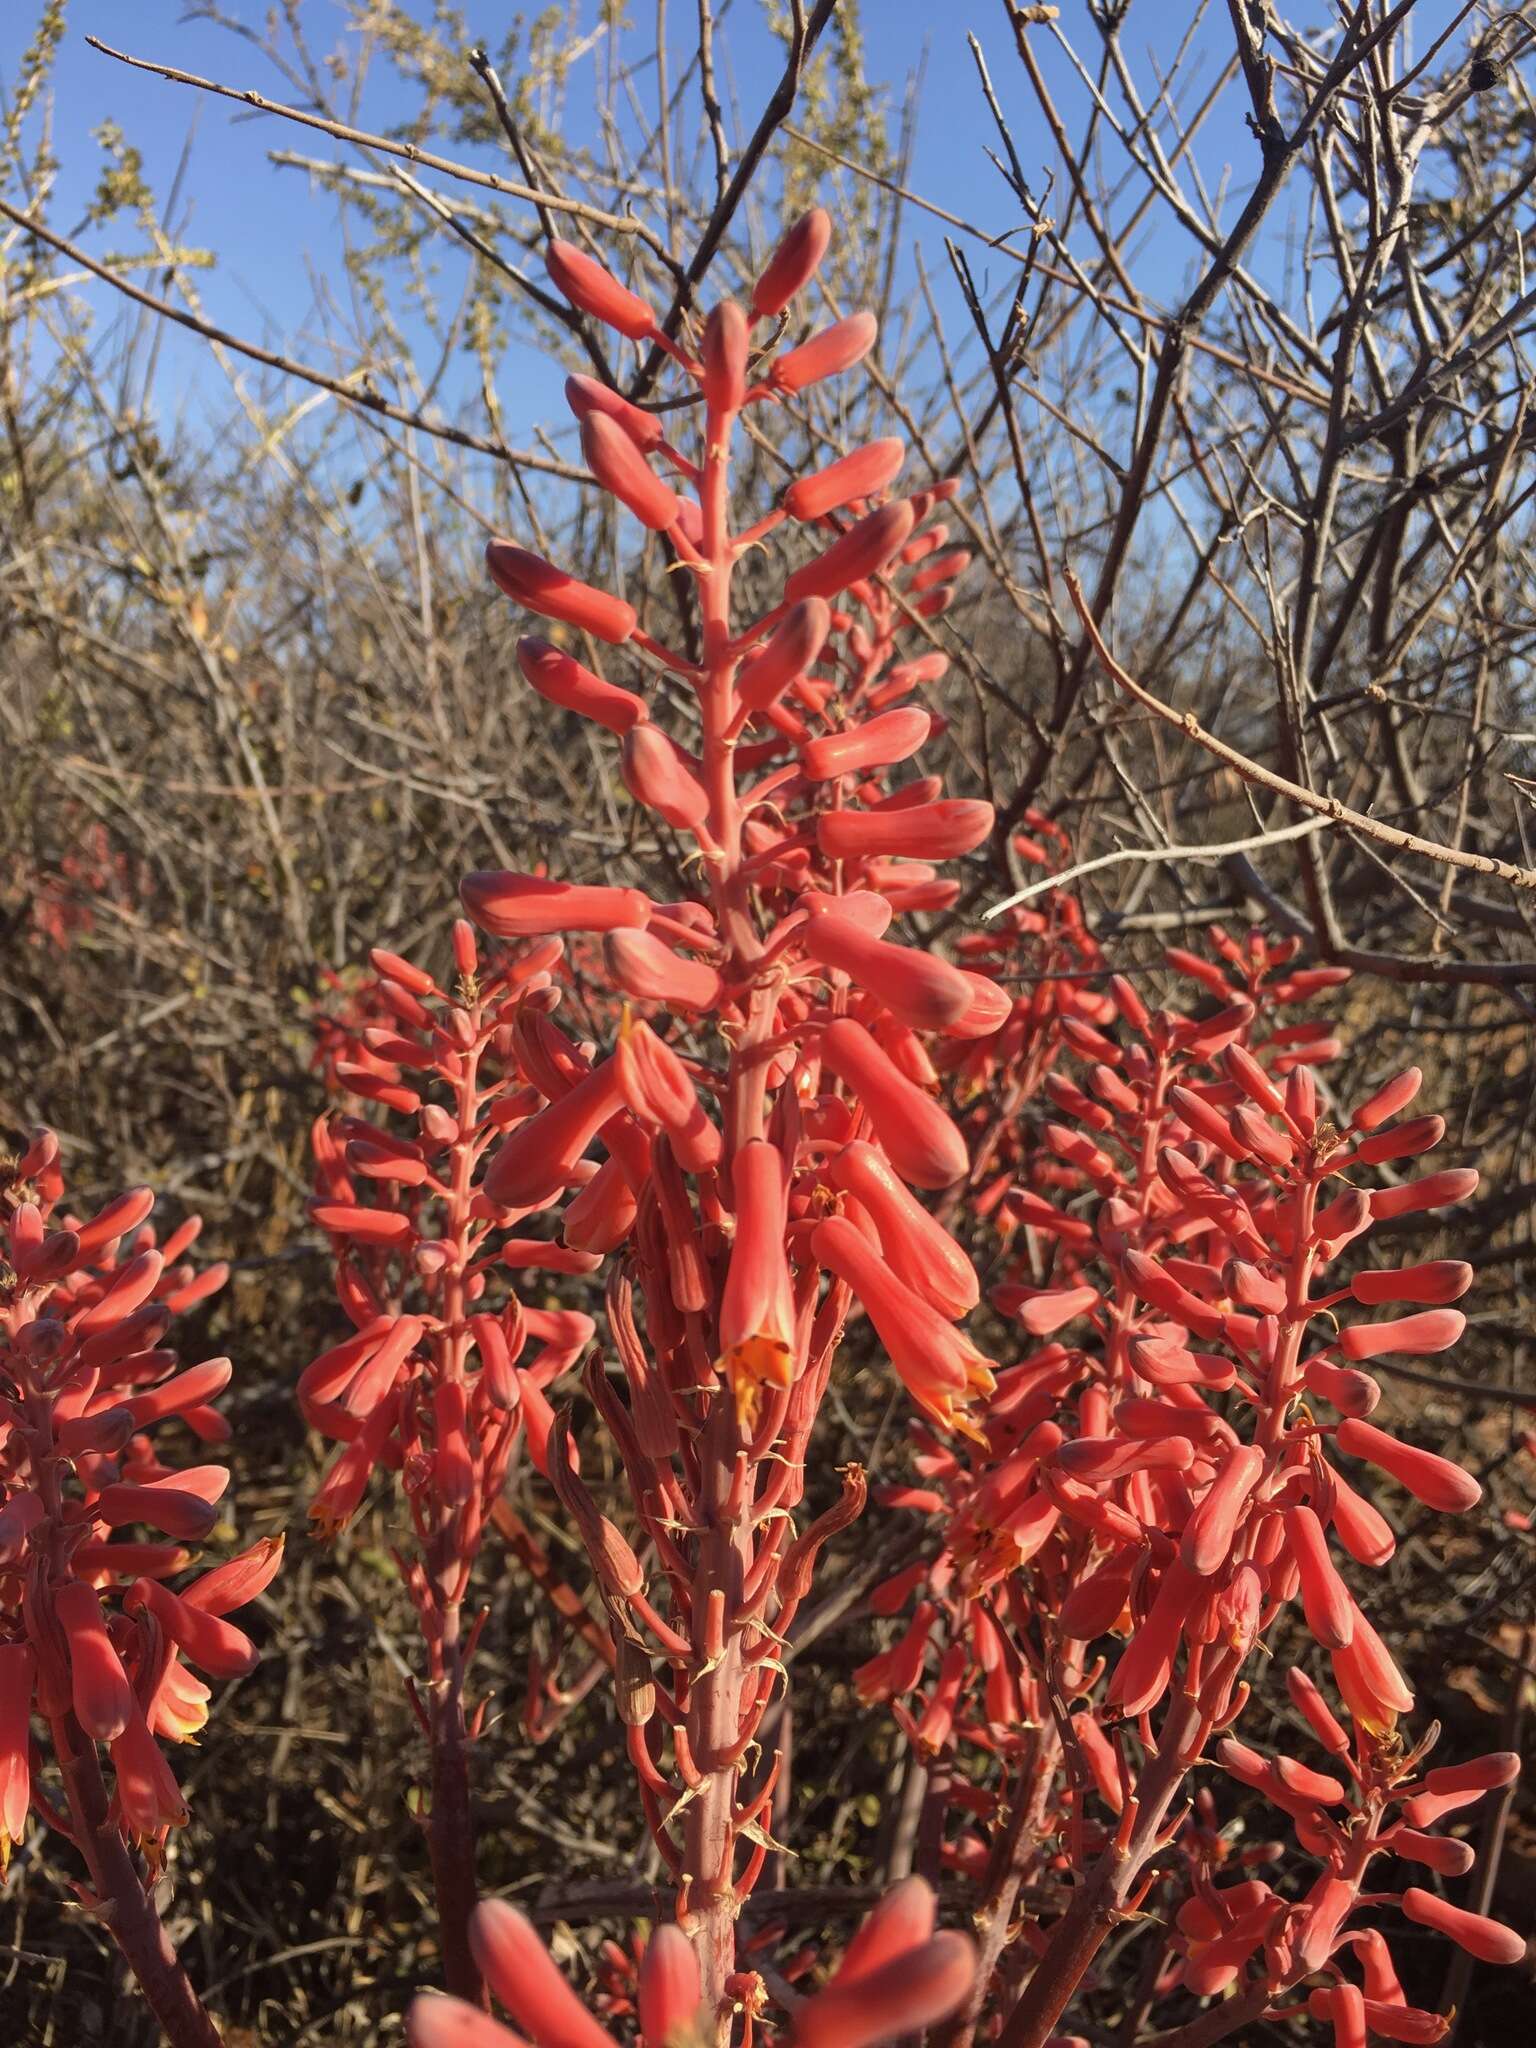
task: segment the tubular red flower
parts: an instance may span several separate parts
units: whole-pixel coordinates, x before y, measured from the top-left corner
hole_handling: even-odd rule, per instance
[[[1412,1711],[1415,1698],[1375,1630],[1357,1606],[1350,1644],[1331,1653],[1335,1681],[1353,1719],[1372,1734],[1385,1734],[1392,1729],[1399,1715]]]
[[[720,974],[706,963],[681,956],[648,931],[622,928],[609,933],[604,940],[604,959],[616,988],[640,1000],[655,1000],[675,1009],[708,1013],[720,1006],[724,989]]]
[[[525,636],[517,644],[517,659],[524,678],[546,700],[589,719],[622,736],[648,715],[643,701],[634,694],[604,681],[560,648],[541,638]]]
[[[529,611],[570,624],[614,645],[631,639],[638,621],[633,607],[624,601],[583,582],[542,557],[510,541],[495,538],[486,545],[485,557],[490,576],[504,594]]]
[[[782,502],[787,513],[796,520],[807,521],[820,517],[855,500],[872,496],[896,479],[905,458],[905,444],[896,438],[877,440],[843,457],[810,476],[795,480],[784,493]]]
[[[480,871],[466,876],[460,884],[460,897],[468,913],[483,929],[505,938],[578,931],[606,932],[624,928],[642,928],[648,921],[651,907],[647,898],[637,889],[567,883],[509,871]]]
[[[912,530],[915,515],[908,500],[896,500],[865,515],[814,559],[793,571],[784,586],[785,599],[794,602],[817,596],[828,599],[847,589],[851,584],[874,575],[887,566]]]
[[[1355,1606],[1329,1555],[1324,1529],[1312,1509],[1304,1505],[1286,1509],[1284,1519],[1289,1546],[1299,1574],[1303,1604],[1308,1626],[1318,1643],[1331,1650],[1343,1649],[1353,1638]]]
[[[938,1104],[904,1076],[863,1026],[845,1017],[828,1026],[823,1038],[823,1056],[829,1068],[851,1087],[868,1116],[874,1133],[898,1174],[910,1184],[931,1189],[947,1188],[967,1170],[968,1154],[962,1135]]]
[[[985,840],[993,827],[994,812],[991,804],[977,800],[949,799],[896,811],[863,812],[847,810],[820,813],[817,822],[817,843],[829,859],[868,859],[875,856],[894,856],[926,860],[948,860],[971,852]]]
[[[675,2048],[676,2043],[688,2037],[696,2019],[701,1998],[701,1983],[698,1962],[692,1943],[677,1925],[660,1925],[653,1929],[638,1971],[637,1998],[640,2036],[645,2048]]]
[[[813,383],[853,367],[869,352],[878,334],[878,324],[873,313],[864,311],[848,316],[777,358],[770,367],[767,382],[772,389],[783,394],[794,394]]]
[[[7,1868],[12,1844],[22,1840],[30,1803],[29,1733],[36,1673],[36,1655],[29,1642],[0,1643],[0,1874]]]
[[[588,412],[581,424],[582,451],[595,481],[626,507],[648,531],[665,531],[676,524],[681,510],[677,493],[651,469],[643,453],[622,426],[599,409]]]
[[[523,1914],[503,1901],[487,1900],[478,1905],[470,1922],[470,1939],[475,1958],[495,1995],[541,2048],[613,2048],[613,2042],[583,2006],[552,1961],[540,1937]]]
[[[873,1222],[879,1237],[882,1256],[903,1283],[952,1321],[968,1315],[979,1300],[979,1284],[969,1258],[946,1230],[911,1194],[878,1148],[860,1139],[844,1147],[828,1162],[828,1176],[836,1187],[856,1197]]]
[[[947,1931],[862,1973],[850,1984],[838,1979],[797,2008],[789,2038],[794,2048],[869,2048],[902,2034],[925,2029],[950,2014],[972,1989],[976,1964],[974,1945],[963,1934]]]
[[[1458,1299],[1471,1287],[1475,1271],[1469,1263],[1453,1260],[1439,1260],[1401,1269],[1374,1269],[1356,1274],[1351,1283],[1351,1291],[1356,1301],[1369,1306],[1396,1301],[1443,1306]]]
[[[1264,1454],[1254,1446],[1240,1446],[1228,1453],[1211,1485],[1186,1524],[1180,1543],[1180,1557],[1189,1570],[1201,1577],[1209,1577],[1228,1559],[1238,1519],[1264,1470]]]
[[[53,1590],[53,1606],[65,1638],[69,1659],[72,1703],[75,1716],[84,1732],[96,1741],[110,1742],[123,1732],[136,1709],[132,1689],[105,1622],[99,1598],[93,1588],[79,1581],[69,1581]]]
[[[731,1165],[736,1228],[720,1309],[720,1367],[727,1373],[735,1391],[739,1413],[751,1420],[763,1386],[786,1388],[793,1380],[795,1357],[795,1321],[793,1287],[785,1249],[787,1182],[783,1158],[775,1145],[753,1139],[739,1149]]]
[[[1423,1079],[1418,1067],[1410,1067],[1386,1083],[1355,1110],[1350,1120],[1353,1130],[1370,1134],[1409,1105],[1417,1095]]]
[[[617,281],[598,261],[569,243],[553,239],[546,250],[546,269],[557,289],[572,305],[629,338],[638,341],[649,339],[655,328],[654,314],[644,301]]]
[[[832,222],[825,209],[812,208],[789,229],[756,282],[749,302],[753,319],[770,318],[779,314],[813,277],[831,240]]]
[[[1523,1960],[1526,1953],[1526,1938],[1514,1929],[1483,1915],[1461,1909],[1417,1887],[1410,1887],[1403,1893],[1402,1902],[1405,1915],[1414,1922],[1441,1932],[1479,1960],[1495,1965],[1512,1965]]]
[[[619,393],[589,377],[573,374],[565,381],[565,395],[572,413],[582,422],[594,412],[603,414],[618,424],[639,450],[649,453],[660,447],[665,437],[662,421],[656,415],[630,403]]]
[[[1371,1462],[1387,1472],[1423,1503],[1444,1512],[1463,1512],[1476,1505],[1483,1495],[1480,1482],[1458,1465],[1431,1452],[1405,1444],[1374,1425],[1356,1418],[1346,1418],[1337,1427],[1336,1440],[1340,1449]]]
[[[621,771],[626,786],[632,795],[679,831],[696,831],[709,816],[709,799],[692,766],[677,745],[651,723],[636,724],[625,737],[621,755]]]
[[[855,983],[875,994],[891,1013],[915,1029],[936,1030],[963,1017],[973,1001],[971,986],[962,972],[932,955],[880,939],[852,920],[829,914],[811,919],[801,937],[807,956],[820,964],[848,974]]]
[[[737,699],[747,713],[761,713],[769,709],[790,684],[805,673],[820,655],[831,628],[831,611],[823,597],[809,597],[792,606],[761,650],[739,672],[736,684]]]
[[[706,404],[716,416],[739,412],[745,398],[750,340],[748,318],[737,303],[728,300],[717,303],[706,318],[701,354],[702,386]]]
[[[816,1226],[811,1245],[818,1262],[844,1280],[857,1295],[901,1379],[920,1406],[947,1428],[971,1429],[965,1411],[977,1395],[990,1393],[995,1385],[989,1361],[921,1297],[903,1284],[848,1219],[831,1216]]]
[[[1357,1362],[1387,1353],[1433,1354],[1450,1348],[1460,1339],[1467,1320],[1461,1312],[1447,1308],[1441,1308],[1382,1323],[1350,1325],[1341,1331],[1339,1341],[1344,1357]]]
[[[544,1205],[557,1194],[600,1127],[622,1103],[617,1064],[611,1058],[599,1064],[562,1099],[551,1103],[510,1134],[487,1168],[483,1185],[488,1198],[504,1208],[528,1209]]]
[[[821,781],[905,760],[921,746],[933,727],[931,714],[915,706],[892,710],[842,732],[822,736],[805,743],[800,752],[802,771],[810,781]]]

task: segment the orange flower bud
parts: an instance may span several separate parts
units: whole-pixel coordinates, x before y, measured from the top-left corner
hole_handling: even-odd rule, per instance
[[[1263,1453],[1255,1446],[1239,1446],[1228,1453],[1214,1480],[1187,1523],[1181,1538],[1180,1556],[1187,1567],[1202,1578],[1212,1576],[1229,1557],[1238,1520],[1264,1469]]]
[[[753,319],[771,318],[779,313],[802,290],[816,272],[830,242],[832,225],[829,215],[821,208],[812,208],[790,228],[754,286],[749,306]]]
[[[1455,1309],[1441,1308],[1382,1323],[1352,1325],[1341,1330],[1339,1342],[1345,1357],[1356,1362],[1390,1352],[1409,1352],[1423,1355],[1448,1350],[1458,1341],[1465,1328],[1466,1317]]]
[[[11,1845],[23,1838],[30,1801],[30,1722],[36,1673],[36,1654],[26,1641],[0,1644],[0,1873],[7,1867]]]
[[[500,538],[488,542],[484,557],[493,580],[506,595],[526,609],[590,632],[595,637],[616,645],[629,640],[635,631],[638,617],[630,604],[583,582],[529,550]]]
[[[194,1607],[166,1587],[147,1578],[137,1579],[125,1598],[125,1610],[132,1612],[144,1607],[155,1616],[166,1636],[180,1648],[189,1661],[211,1678],[243,1677],[254,1669],[258,1660],[255,1646],[243,1632],[205,1609]]]
[[[1480,1177],[1476,1169],[1443,1169],[1397,1187],[1371,1191],[1368,1197],[1373,1220],[1382,1221],[1442,1206],[1448,1206],[1468,1199],[1478,1186]]]
[[[128,1832],[139,1841],[149,1841],[167,1827],[185,1825],[190,1815],[168,1763],[152,1735],[143,1712],[135,1698],[126,1726],[110,1744],[117,1796]]]
[[[1390,1731],[1399,1715],[1412,1711],[1415,1697],[1373,1627],[1357,1606],[1351,1640],[1347,1646],[1331,1653],[1335,1681],[1352,1717],[1362,1727],[1377,1735]]]
[[[1350,1120],[1352,1129],[1364,1133],[1370,1133],[1395,1116],[1417,1096],[1422,1080],[1421,1071],[1416,1067],[1409,1067],[1382,1087],[1356,1109]]]
[[[546,253],[546,268],[553,284],[572,305],[633,340],[647,340],[655,330],[654,314],[644,301],[618,282],[599,262],[571,244],[552,240]]]
[[[944,1932],[866,1972],[849,1984],[839,1978],[797,2008],[789,2037],[794,2048],[869,2048],[912,2031],[921,2031],[950,2014],[968,1994],[975,1979],[975,1945],[962,1933]]]

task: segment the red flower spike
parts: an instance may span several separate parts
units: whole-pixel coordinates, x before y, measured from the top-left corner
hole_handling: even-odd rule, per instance
[[[557,289],[572,305],[632,340],[643,341],[649,339],[655,328],[654,314],[644,301],[617,281],[600,263],[573,245],[557,240],[551,242],[546,253],[546,269]]]
[[[604,412],[594,409],[582,421],[580,438],[584,456],[595,482],[621,502],[649,531],[665,531],[676,525],[680,511],[678,494],[651,469],[645,457],[626,430]]]
[[[831,239],[832,225],[829,215],[822,208],[813,208],[800,218],[787,233],[754,286],[749,309],[754,320],[775,317],[807,285],[821,263]]]
[[[1448,1513],[1466,1512],[1483,1497],[1480,1482],[1458,1465],[1431,1452],[1404,1444],[1369,1422],[1347,1417],[1336,1430],[1336,1440],[1341,1450],[1371,1462],[1389,1474],[1426,1505]]]
[[[856,500],[872,497],[894,481],[906,457],[905,443],[893,438],[877,440],[850,453],[810,476],[795,480],[784,493],[782,503],[789,516],[801,522],[817,519]]]
[[[872,348],[879,328],[873,313],[860,312],[843,319],[776,359],[770,367],[767,380],[770,389],[788,395],[826,378],[843,372],[857,364]]]
[[[1479,1960],[1491,1964],[1508,1966],[1523,1961],[1526,1953],[1526,1938],[1515,1930],[1491,1918],[1455,1907],[1446,1901],[1417,1887],[1410,1887],[1403,1893],[1402,1904],[1405,1915],[1415,1923],[1441,1932]]]
[[[621,644],[633,636],[638,620],[633,606],[575,578],[538,555],[509,541],[494,538],[486,546],[485,559],[492,578],[502,592],[523,608],[573,626],[611,644]]]

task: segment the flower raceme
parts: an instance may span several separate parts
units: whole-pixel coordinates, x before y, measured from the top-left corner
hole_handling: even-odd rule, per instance
[[[975,1947],[964,1934],[934,1931],[935,1901],[926,1883],[913,1877],[894,1887],[867,1916],[825,1985],[798,2003],[786,2038],[793,2048],[871,2048],[944,2020],[966,1996],[975,1974]],[[471,1929],[475,1952],[488,1984],[523,2032],[518,2034],[473,2006],[431,1993],[416,2000],[406,2021],[409,2048],[515,2048],[525,2040],[540,2048],[615,2048],[614,2038],[583,2006],[554,1964],[533,1926],[514,1907],[493,1900],[478,1907]],[[655,1929],[640,1959],[636,2000],[640,2048],[676,2048],[677,2042],[707,2038],[712,2028],[693,1946],[675,1925]]]
[[[1441,1137],[1439,1119],[1409,1114],[1419,1083],[1411,1069],[1372,1094],[1342,1129],[1321,1114],[1311,1067],[1338,1050],[1330,1034],[1274,1018],[1338,978],[1291,970],[1292,947],[1216,936],[1221,964],[1170,956],[1220,1007],[1203,1015],[1151,1010],[1122,979],[1069,1003],[1059,1028],[1083,1079],[1050,1065],[1039,1082],[1056,1111],[1005,1204],[1026,1226],[1015,1271],[992,1295],[1036,1343],[976,1409],[976,1444],[963,1452],[918,1425],[919,1504],[942,1514],[939,1557],[875,1592],[877,1612],[920,1602],[899,1660],[868,1665],[860,1683],[871,1696],[919,1695],[897,1718],[941,1755],[961,1744],[995,1752],[1035,1802],[1059,1799],[1080,1889],[1058,1928],[1037,1936],[1039,1959],[1006,2037],[1021,2048],[1045,2038],[1076,1987],[1070,1960],[1092,1945],[1077,1916],[1132,1899],[1186,1769],[1242,1713],[1252,1654],[1289,1608],[1327,1659],[1351,1734],[1301,1672],[1291,1674],[1298,1709],[1334,1755],[1353,1756],[1348,1782],[1228,1742],[1217,1751],[1229,1774],[1290,1814],[1302,1850],[1326,1861],[1340,1916],[1302,1922],[1267,1885],[1216,1910],[1189,1985],[1205,1994],[1235,1982],[1262,1955],[1276,1997],[1337,1950],[1377,1843],[1452,1877],[1468,1867],[1465,1845],[1425,1833],[1438,1814],[1433,1777],[1407,1787],[1399,1722],[1413,1709],[1413,1691],[1369,1619],[1354,1575],[1391,1557],[1396,1536],[1369,1492],[1383,1480],[1439,1512],[1464,1513],[1481,1497],[1475,1475],[1371,1415],[1383,1398],[1368,1361],[1394,1353],[1435,1354],[1457,1341],[1471,1270],[1463,1261],[1370,1262],[1362,1246],[1375,1220],[1450,1206],[1476,1188],[1475,1173],[1446,1169],[1371,1190],[1372,1168],[1389,1160],[1406,1173]],[[1038,1616],[1057,1617],[1040,1675],[1053,1697],[1079,1701],[1065,1746],[1031,1668],[1009,1672],[1000,1639]],[[944,1853],[954,1869],[989,1866],[965,1809]],[[1121,1829],[1112,1841],[1074,1786],[1090,1786]],[[1474,1954],[1508,1952],[1508,1931],[1473,1931]],[[1497,1779],[1472,1770],[1467,1798]]]
[[[228,1617],[261,1595],[281,1564],[281,1540],[264,1540],[209,1567],[196,1549],[217,1531],[229,1475],[223,1464],[167,1465],[154,1444],[157,1426],[177,1422],[205,1445],[222,1444],[230,1431],[214,1404],[232,1375],[226,1358],[182,1368],[167,1340],[175,1318],[219,1290],[227,1269],[187,1262],[201,1223],[191,1217],[161,1242],[151,1224],[152,1191],[133,1188],[83,1219],[67,1212],[57,1138],[44,1130],[0,1169],[0,1521],[0,1866],[35,1810],[46,1819],[59,1811],[32,1781],[34,1717],[46,1727],[63,1787],[68,1830],[90,1873],[85,1895],[101,1912],[173,2043],[212,2043],[216,2037],[160,1929],[153,1896],[169,1830],[187,1822],[187,1808],[162,1744],[193,1740],[207,1719],[212,1683],[246,1675],[257,1663],[256,1644]]]
[[[932,634],[968,561],[939,517],[948,484],[900,493],[906,447],[892,438],[821,452],[762,517],[735,525],[730,469],[741,418],[848,371],[874,345],[874,320],[857,312],[773,355],[764,331],[809,283],[831,232],[819,211],[792,228],[744,304],[717,305],[686,342],[666,336],[631,288],[563,250],[550,257],[551,282],[583,313],[669,357],[687,402],[653,413],[581,377],[566,386],[592,480],[639,530],[663,535],[697,620],[696,654],[677,650],[650,616],[508,540],[491,542],[487,565],[500,591],[557,629],[518,644],[517,669],[539,696],[610,735],[632,801],[697,849],[698,894],[680,903],[622,883],[487,872],[468,876],[460,893],[468,916],[497,936],[589,938],[613,1005],[611,1043],[594,1051],[568,1032],[553,1006],[523,1012],[514,1052],[538,1106],[490,1146],[482,1184],[492,1203],[564,1204],[559,1238],[575,1257],[610,1258],[609,1329],[623,1379],[593,1369],[586,1386],[616,1442],[641,1541],[625,1545],[588,1491],[574,1434],[562,1428],[550,1476],[587,1546],[622,1670],[663,1662],[620,1696],[643,1802],[700,1956],[710,2029],[728,2025],[736,1915],[765,1858],[760,1826],[778,1766],[757,1756],[753,1736],[777,1682],[774,1652],[808,1587],[817,1552],[863,1506],[863,1474],[847,1470],[841,1500],[797,1536],[807,1443],[851,1304],[857,1300],[920,1403],[959,1428],[991,1384],[989,1367],[957,1327],[978,1299],[964,1254],[912,1190],[947,1190],[967,1171],[965,1142],[942,1105],[930,1046],[995,1029],[1010,1001],[984,974],[935,959],[899,929],[904,913],[949,906],[960,888],[937,864],[975,852],[993,827],[990,805],[950,798],[916,760],[944,723],[924,699],[948,664],[935,645],[899,661],[904,633]],[[743,614],[736,570],[788,544],[776,592]],[[558,629],[582,631],[610,652],[569,651]],[[685,732],[670,723],[680,696],[695,709]]]
[[[334,1066],[337,1087],[406,1126],[401,1130],[348,1111],[320,1119],[313,1133],[317,1191],[310,1212],[334,1247],[338,1301],[353,1331],[323,1353],[299,1376],[298,1403],[311,1427],[342,1445],[309,1508],[319,1533],[333,1537],[356,1515],[377,1472],[399,1472],[415,1535],[416,1555],[401,1563],[426,1650],[425,1685],[411,1695],[431,1751],[432,1789],[424,1815],[443,1925],[445,1964],[452,1988],[474,1996],[477,1982],[466,1927],[474,1900],[469,1755],[486,1707],[467,1702],[467,1679],[479,1623],[465,1624],[464,1609],[488,1520],[495,1511],[515,1448],[525,1441],[536,1463],[543,1457],[551,1422],[545,1389],[571,1365],[592,1336],[592,1319],[576,1311],[523,1305],[511,1275],[590,1272],[597,1259],[534,1229],[542,1191],[502,1189],[485,1165],[506,1134],[539,1126],[539,1093],[523,1081],[518,1036],[536,1028],[524,1012],[548,1001],[563,941],[542,935],[537,910],[520,921],[532,931],[518,951],[484,962],[470,925],[454,927],[454,985],[445,990],[427,970],[382,949],[373,953],[377,1001],[391,1021],[363,1028]]]

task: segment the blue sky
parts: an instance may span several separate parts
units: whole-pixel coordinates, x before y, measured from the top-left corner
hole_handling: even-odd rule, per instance
[[[54,150],[62,165],[53,223],[71,227],[95,184],[102,161],[91,131],[111,118],[142,151],[148,179],[164,196],[190,137],[192,170],[178,223],[186,240],[218,252],[218,269],[197,279],[210,316],[238,331],[322,361],[325,346],[312,321],[315,279],[339,281],[339,243],[332,204],[301,175],[269,164],[267,151],[284,147],[318,155],[342,155],[325,139],[115,64],[85,46],[88,32],[179,67],[290,100],[295,94],[254,47],[210,23],[183,20],[184,0],[70,0],[67,42],[54,80]],[[914,70],[924,70],[913,184],[925,196],[998,231],[1015,223],[1018,209],[984,152],[996,138],[980,97],[966,30],[980,38],[1029,175],[1041,175],[1053,151],[1021,76],[1001,0],[866,0],[863,11],[870,75],[890,81],[895,104]],[[724,13],[722,81],[748,130],[779,67],[757,0],[734,0]],[[1209,189],[1225,183],[1228,217],[1254,171],[1255,145],[1242,125],[1241,87],[1229,94],[1205,130],[1201,158]],[[165,348],[159,385],[161,406],[223,411],[224,379],[200,342],[178,335]],[[1131,14],[1125,46],[1146,79],[1151,61],[1166,62],[1188,12],[1166,0],[1143,0]],[[526,358],[507,362],[502,404],[519,439],[529,422],[559,411],[555,379]],[[1154,220],[1143,243],[1140,274],[1172,297],[1190,269],[1183,235]],[[404,114],[411,101],[381,62],[374,65],[359,116],[365,126],[383,127]],[[300,0],[302,19],[317,51],[356,44],[338,0]],[[0,0],[0,75],[11,78],[35,16],[32,0]],[[463,0],[471,33],[495,44],[512,12],[503,0]],[[1224,7],[1212,6],[1198,46],[1205,82],[1230,47]],[[1081,89],[1047,47],[1046,66],[1069,126],[1083,107]],[[905,232],[922,236],[935,273],[943,273],[940,223],[909,214]],[[592,55],[578,65],[569,95],[577,134],[591,98]],[[1068,0],[1062,14],[1082,47],[1092,45],[1084,8]],[[1444,18],[1452,0],[1421,0],[1422,38]],[[231,13],[259,26],[263,0],[228,0]],[[670,12],[680,40],[691,31],[694,9],[675,3]],[[104,240],[114,250],[129,246],[131,229],[120,220]],[[446,257],[445,297],[461,273],[457,251]],[[652,20],[650,0],[631,0],[636,24]],[[1258,261],[1284,260],[1279,233]],[[1163,45],[1149,52],[1148,37],[1166,28]],[[486,152],[485,165],[506,168],[497,154]],[[595,0],[584,0],[583,18],[596,16]]]

